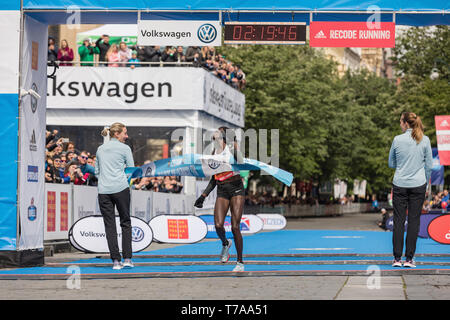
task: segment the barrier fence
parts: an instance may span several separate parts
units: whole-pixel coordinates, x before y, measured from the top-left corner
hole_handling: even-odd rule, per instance
[[[68,240],[68,232],[73,224],[81,218],[94,215],[101,215],[98,203],[98,194],[97,187],[61,184],[45,183],[44,240]],[[193,206],[197,196],[182,194],[176,194],[136,190],[131,190],[131,196],[130,215],[148,222],[154,217],[160,215],[194,215],[213,214],[216,195],[213,191],[205,201],[202,209],[198,209]],[[258,214],[271,213],[280,214],[287,218],[315,216],[329,216],[370,211],[371,203],[353,203],[344,205],[285,205],[272,207],[268,206],[245,206],[243,214]],[[201,193],[208,181],[197,181],[197,194]]]
[[[68,240],[68,232],[73,224],[80,219],[88,216],[97,215],[101,215],[98,203],[98,192],[96,187],[45,183],[44,234],[44,240]],[[131,190],[131,198],[130,215],[141,219],[147,222],[157,215],[170,214],[195,214],[194,209],[195,196],[180,194],[161,193],[157,192],[136,190]]]

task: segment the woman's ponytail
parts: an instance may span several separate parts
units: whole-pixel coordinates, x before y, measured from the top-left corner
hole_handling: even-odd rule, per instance
[[[414,140],[418,143],[420,143],[424,135],[424,128],[421,120],[419,116],[418,117],[415,113],[409,112],[405,112],[402,114],[405,122],[407,122],[412,130],[412,134],[411,135]]]

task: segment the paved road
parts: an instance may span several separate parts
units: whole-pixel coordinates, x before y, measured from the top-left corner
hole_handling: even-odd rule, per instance
[[[68,289],[67,280],[0,280],[0,299],[130,299],[134,300],[145,299],[159,300],[176,299],[190,299],[245,300],[251,299],[260,300],[268,299],[281,300],[316,300],[375,299],[390,300],[421,299],[444,300],[450,299],[450,275],[419,276],[411,275],[378,277],[368,276],[291,276],[287,277],[191,278],[178,279],[170,278],[87,280],[81,280],[79,289]],[[292,220],[288,221],[288,229],[307,229],[378,230],[376,224],[379,215],[367,214],[350,214],[341,217],[325,218],[309,218]],[[63,253],[47,258],[47,262],[69,259],[82,259],[90,256],[82,253]],[[151,250],[159,249],[170,245],[152,244]]]

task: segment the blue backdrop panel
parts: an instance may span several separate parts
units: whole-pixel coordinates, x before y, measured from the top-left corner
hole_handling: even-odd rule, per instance
[[[0,94],[0,104],[2,112],[0,119],[0,150],[3,150],[2,157],[2,161],[0,161],[0,250],[16,250],[17,212],[16,206],[17,200],[17,179],[18,139],[18,94]]]
[[[396,24],[399,25],[420,26],[443,25],[450,25],[450,14],[449,13],[445,14],[396,14]]]
[[[238,0],[225,0],[221,1],[201,0],[186,2],[175,0],[164,0],[160,1],[140,0],[131,1],[126,0],[23,0],[23,6],[27,9],[64,9],[71,5],[75,5],[82,9],[109,9],[113,10],[138,9],[144,10],[148,8],[152,10],[227,10],[231,9],[236,10],[266,10],[270,11],[277,10],[366,10],[369,6],[374,5],[378,6],[382,10],[399,10],[406,11],[429,10],[448,10],[450,7],[450,2],[439,0],[370,0],[362,2],[358,0],[305,0],[301,1],[295,0],[280,0],[275,2],[271,0],[250,0],[246,1]]]

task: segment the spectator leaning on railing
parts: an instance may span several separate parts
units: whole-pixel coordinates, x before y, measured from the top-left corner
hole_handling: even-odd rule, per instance
[[[74,60],[74,55],[73,51],[69,46],[67,40],[62,40],[60,49],[58,50],[57,59],[58,61],[62,61],[58,64],[61,66],[72,66],[72,63],[68,63]]]
[[[116,44],[112,44],[106,54],[106,59],[108,63],[109,61],[108,67],[118,67],[119,65],[120,64],[116,63],[120,61],[119,52],[118,46]]]
[[[119,46],[119,61],[123,63],[119,65],[122,67],[124,67],[126,66],[125,62],[128,62],[132,57],[132,52],[130,48],[129,49],[127,45],[125,42],[121,42]]]

